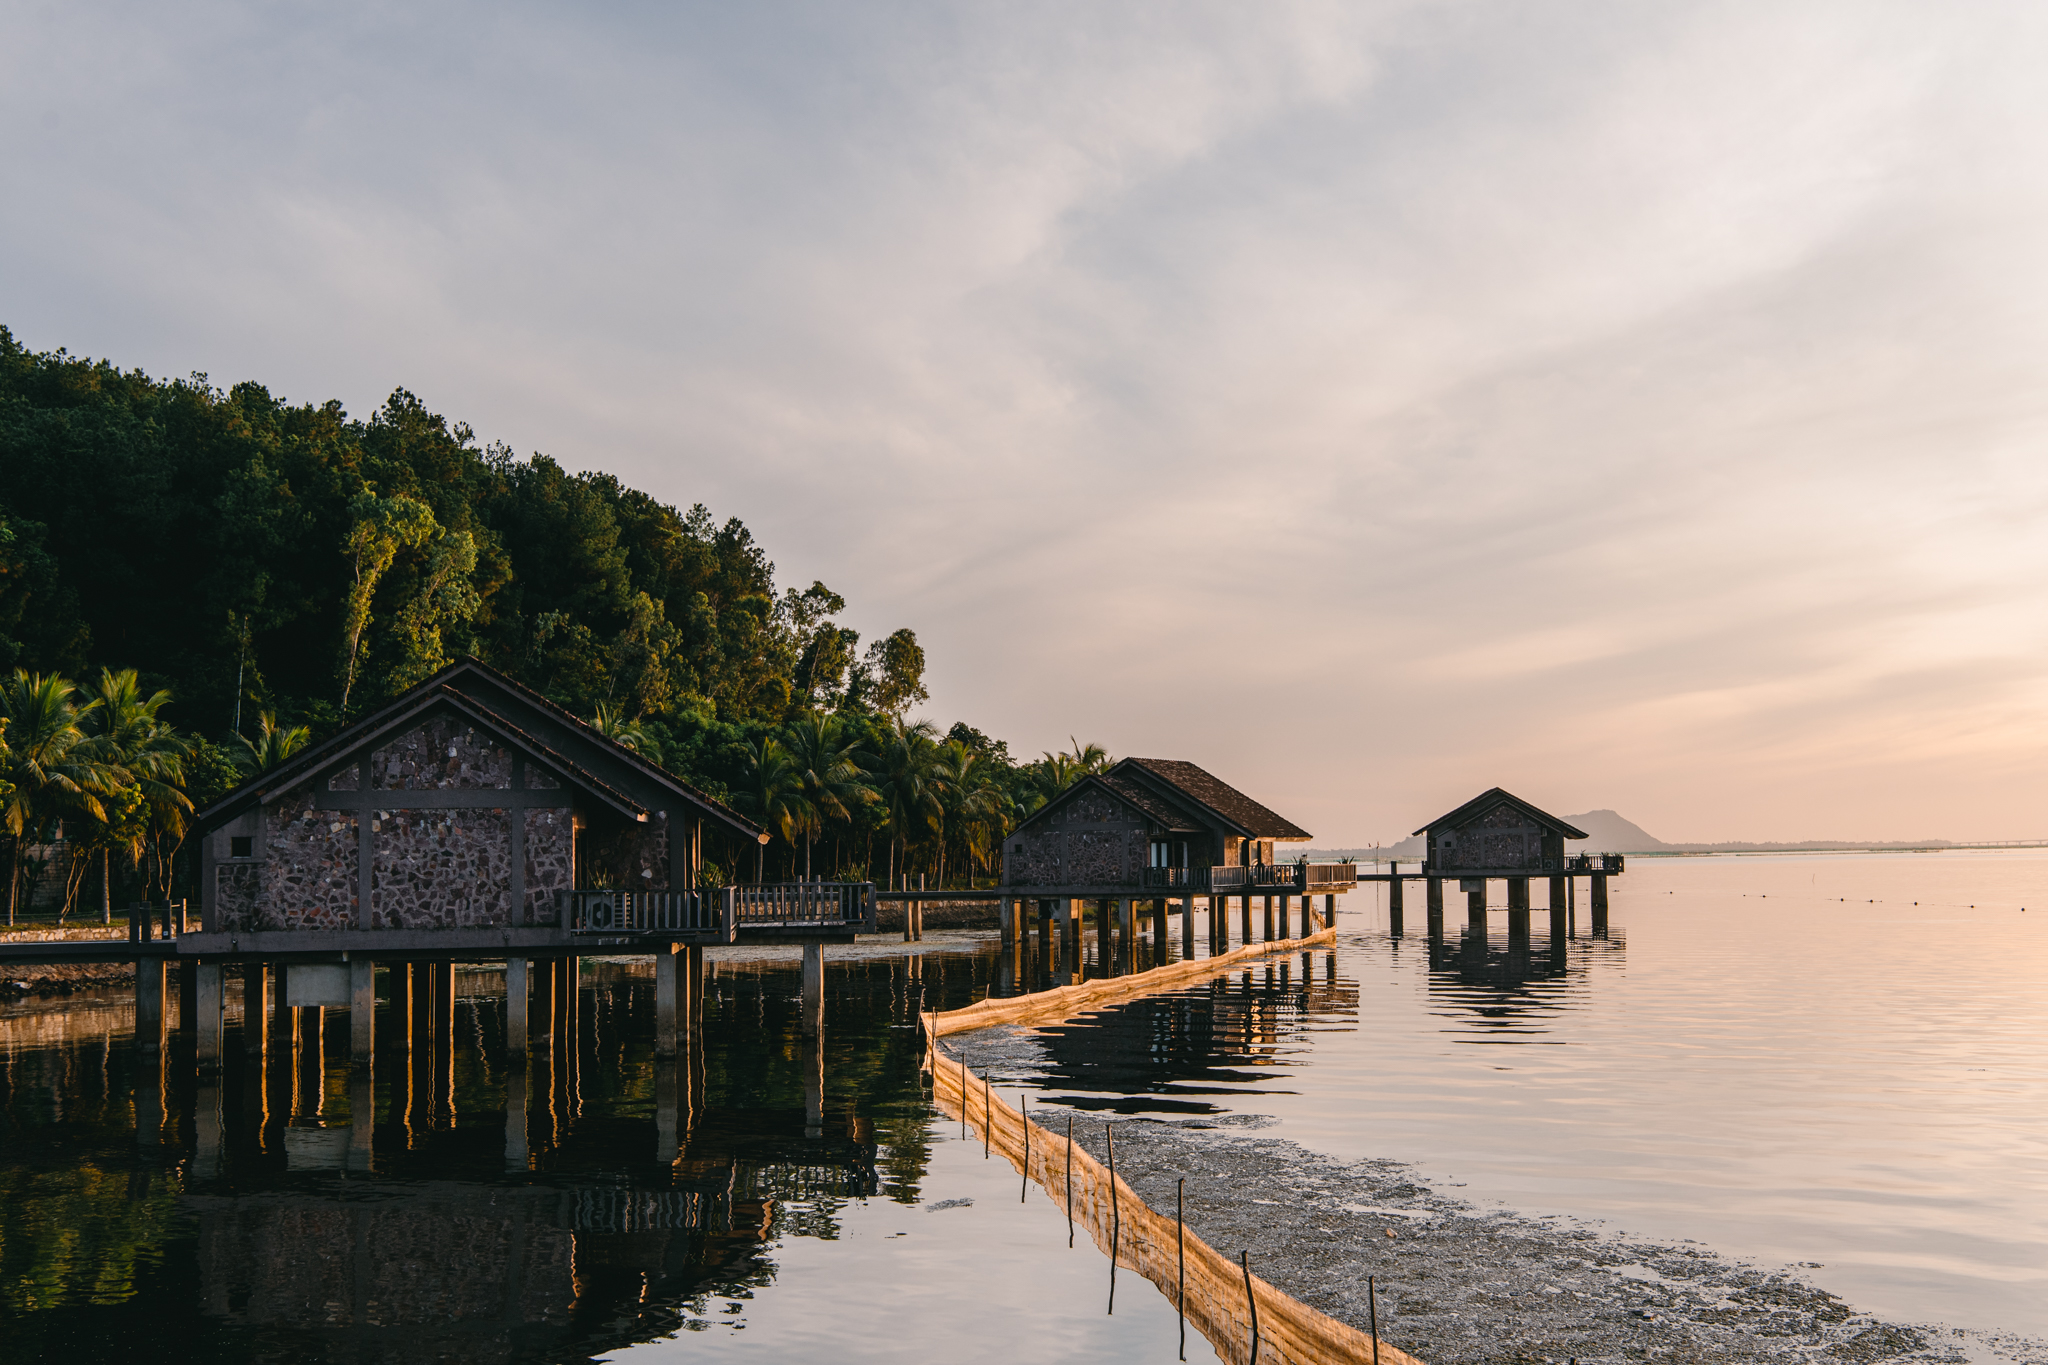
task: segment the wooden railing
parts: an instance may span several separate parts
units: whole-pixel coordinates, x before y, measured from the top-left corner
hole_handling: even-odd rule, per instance
[[[706,888],[697,892],[642,892],[594,889],[557,892],[562,925],[572,934],[662,935],[688,933],[710,935],[723,942],[733,942],[736,929],[821,927],[836,930],[872,931],[876,920],[873,883],[799,881]]]
[[[570,933],[593,934],[709,933],[731,942],[734,917],[723,888],[712,888],[697,892],[651,891],[627,891],[600,889],[558,892],[562,924]]]
[[[1620,854],[1589,854],[1583,853],[1566,859],[1565,875],[1618,874],[1623,871],[1624,856]]]
[[[152,941],[153,930],[161,929],[155,936],[167,940],[178,936],[187,930],[187,901],[181,900],[176,902],[159,902],[151,904],[132,904],[127,908],[128,922],[128,940],[133,941]]]
[[[1142,883],[1146,889],[1232,892],[1240,891],[1304,892],[1316,887],[1349,888],[1356,882],[1356,865],[1348,863],[1289,863],[1276,864],[1182,868],[1144,868]]]
[[[875,922],[875,889],[873,883],[799,881],[735,886],[727,889],[735,898],[738,927],[827,926],[872,930]]]

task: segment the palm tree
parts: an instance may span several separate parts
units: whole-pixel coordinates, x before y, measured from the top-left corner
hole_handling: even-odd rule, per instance
[[[0,806],[0,828],[12,836],[13,850],[9,889],[9,925],[17,921],[23,849],[31,839],[41,840],[55,821],[72,812],[103,820],[107,814],[99,799],[119,786],[114,772],[96,758],[82,722],[97,706],[96,700],[78,704],[76,684],[57,675],[40,675],[17,669],[11,678],[0,684],[0,715],[9,721],[5,804]]]
[[[851,820],[850,807],[875,798],[873,792],[863,785],[857,740],[841,719],[814,712],[801,717],[785,731],[783,742],[796,770],[806,812],[800,816],[800,828],[805,837],[804,879],[809,880],[812,873],[812,849],[825,817],[843,821]]]
[[[158,712],[173,699],[167,689],[144,695],[136,670],[102,670],[97,686],[90,690],[85,724],[93,757],[122,775],[122,786],[133,788],[139,798],[138,808],[126,818],[105,819],[89,837],[100,853],[102,881],[102,923],[111,923],[111,855],[118,847],[137,863],[153,839],[183,840],[192,803],[182,790],[185,760],[192,750],[192,742],[159,718]]]
[[[772,737],[763,737],[746,744],[749,762],[745,785],[733,793],[735,806],[751,815],[765,829],[778,833],[787,841],[791,841],[802,799],[801,779],[794,762],[778,740]],[[764,849],[757,845],[757,883],[762,880]]]
[[[648,742],[648,736],[637,720],[629,719],[619,710],[604,702],[596,704],[592,725],[600,734],[628,749],[638,751]]]
[[[281,765],[309,743],[311,735],[309,727],[303,725],[288,727],[280,726],[273,711],[260,712],[258,733],[254,741],[237,733],[232,751],[233,761],[244,774],[251,777]]]
[[[911,833],[919,827],[931,832],[940,828],[943,816],[936,770],[939,754],[935,727],[928,721],[907,722],[898,717],[892,721],[881,751],[869,768],[879,780],[875,792],[887,812],[890,833],[889,885],[893,890],[900,846],[906,856]]]
[[[940,839],[939,878],[942,888],[948,835],[958,835],[969,856],[986,865],[989,832],[1008,814],[1012,804],[1006,794],[994,784],[992,772],[973,748],[956,740],[942,747],[932,773],[939,793],[946,828]]]

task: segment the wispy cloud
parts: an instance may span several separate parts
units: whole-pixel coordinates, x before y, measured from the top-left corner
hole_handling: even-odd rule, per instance
[[[1120,751],[1186,755],[1262,792],[1330,840],[1386,838],[1496,781],[1563,810],[1615,805],[1666,838],[2048,833],[2048,534],[2048,276],[2043,17],[1996,4],[1278,5],[214,8],[14,11],[0,46],[0,116],[31,133],[0,166],[7,319],[26,340],[368,407],[401,382],[486,432],[754,522],[790,577],[830,581],[869,630],[916,624],[933,660],[936,706],[1036,750],[1078,731]]]

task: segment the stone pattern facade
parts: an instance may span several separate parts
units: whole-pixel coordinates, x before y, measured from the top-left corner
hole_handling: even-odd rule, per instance
[[[374,752],[371,759],[372,786],[379,790],[428,790],[458,788],[510,788],[512,759],[507,749],[473,726],[452,717],[439,717],[429,720]]]
[[[261,866],[253,862],[230,862],[215,866],[216,896],[214,912],[218,929],[229,932],[249,932],[257,928],[256,918],[261,879]]]
[[[378,811],[372,825],[374,854],[370,928],[438,929],[501,926],[510,922],[510,826],[505,809],[474,808]]]
[[[1545,870],[1544,831],[1530,822],[1529,818],[1514,806],[1503,803],[1492,807],[1455,831],[1448,831],[1437,836],[1436,865],[1443,871],[1475,870],[1540,872]]]
[[[558,923],[557,891],[574,889],[575,865],[573,814],[569,808],[553,809],[529,809],[522,812],[524,819],[524,874],[527,923],[551,925]]]
[[[1040,823],[1011,837],[1004,847],[1005,883],[1016,886],[1123,885],[1138,882],[1150,856],[1148,824],[1139,812],[1097,791],[1086,791],[1068,800]]]
[[[266,812],[266,835],[261,900],[250,929],[351,929],[357,926],[357,887],[358,853],[357,818],[353,812],[315,809],[310,788],[290,793]]]

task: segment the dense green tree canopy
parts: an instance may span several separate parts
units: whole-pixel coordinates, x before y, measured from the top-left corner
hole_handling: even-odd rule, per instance
[[[205,805],[236,772],[258,771],[467,653],[503,670],[773,829],[782,871],[987,873],[1008,824],[1101,760],[1099,748],[1019,766],[1004,747],[963,722],[944,733],[910,717],[926,699],[924,650],[908,627],[867,644],[838,620],[847,603],[823,583],[781,589],[766,551],[736,517],[720,522],[701,504],[681,511],[602,473],[575,474],[545,454],[522,459],[399,390],[365,420],[331,402],[294,404],[251,382],[220,390],[203,375],[165,381],[99,361],[26,350],[0,327],[0,678],[21,669],[56,682],[113,668],[156,722],[179,726],[190,806]],[[129,827],[107,815],[103,843],[126,848]],[[167,829],[163,793],[148,789]],[[35,807],[57,819],[54,798]]]

